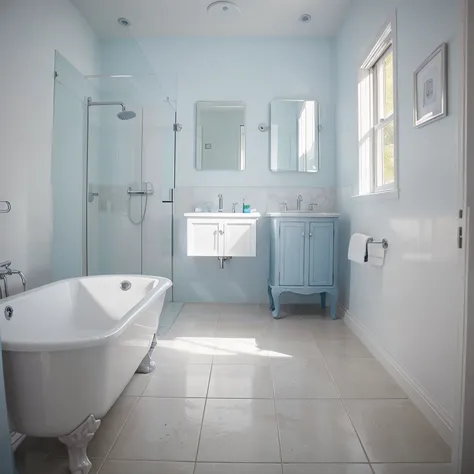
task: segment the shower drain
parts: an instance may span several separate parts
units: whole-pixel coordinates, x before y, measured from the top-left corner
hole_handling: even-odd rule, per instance
[[[125,280],[121,282],[120,285],[121,290],[126,291],[128,291],[131,287],[132,285],[130,281]]]

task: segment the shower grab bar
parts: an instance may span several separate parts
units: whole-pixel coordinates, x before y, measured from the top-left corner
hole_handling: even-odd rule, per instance
[[[5,205],[5,207],[1,206],[0,207],[0,213],[9,213],[11,210],[11,203],[8,201],[0,201],[0,205]]]

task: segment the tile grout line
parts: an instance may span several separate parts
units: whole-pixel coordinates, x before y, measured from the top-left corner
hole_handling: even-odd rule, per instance
[[[132,408],[117,433],[109,449],[104,457],[104,460],[100,468],[96,474],[100,474],[107,461],[109,456],[115,445],[125,425],[129,419],[136,407],[141,397],[142,396],[138,396]]]
[[[214,363],[214,356],[213,354],[210,370],[209,377],[204,406],[200,429],[199,433],[198,442],[197,446],[195,459],[194,463],[193,474],[195,474],[196,473],[198,458],[199,451],[204,422],[205,415],[207,404],[209,391],[211,380]],[[216,329],[218,324],[220,312],[218,312],[218,314],[216,327]]]
[[[368,455],[365,447],[355,426],[349,414],[347,407],[340,391],[330,370],[327,364],[324,356],[322,352],[317,345],[316,340],[313,335],[313,339],[316,345],[317,349],[321,356],[321,359],[330,377],[335,389],[339,396],[339,400],[342,405],[345,412],[358,439],[368,463],[371,471],[375,474],[375,472],[372,466]]]
[[[279,447],[280,456],[281,464],[280,462],[281,468],[281,470],[282,474],[283,474],[284,470],[283,458],[282,451],[282,446],[280,430],[276,401],[275,394],[275,386],[272,369],[270,362],[269,367],[269,369],[272,383],[273,399],[273,403],[275,415],[275,417],[277,432]]]

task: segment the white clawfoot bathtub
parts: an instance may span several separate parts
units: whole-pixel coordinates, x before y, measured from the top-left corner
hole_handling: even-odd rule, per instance
[[[69,468],[73,474],[86,474],[92,467],[85,451],[88,443],[99,426],[100,420],[111,408],[139,366],[146,371],[149,360],[148,352],[157,329],[167,289],[173,284],[166,278],[130,275],[116,275],[79,278],[61,281],[0,301],[0,324],[7,403],[11,428],[26,435],[41,437],[57,437],[69,447]]]

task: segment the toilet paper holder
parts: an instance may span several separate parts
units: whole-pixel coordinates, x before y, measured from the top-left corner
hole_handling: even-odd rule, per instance
[[[389,243],[388,245],[388,240],[384,238],[380,241],[375,241],[374,239],[370,239],[368,242],[368,244],[380,244],[384,250],[388,249]]]

